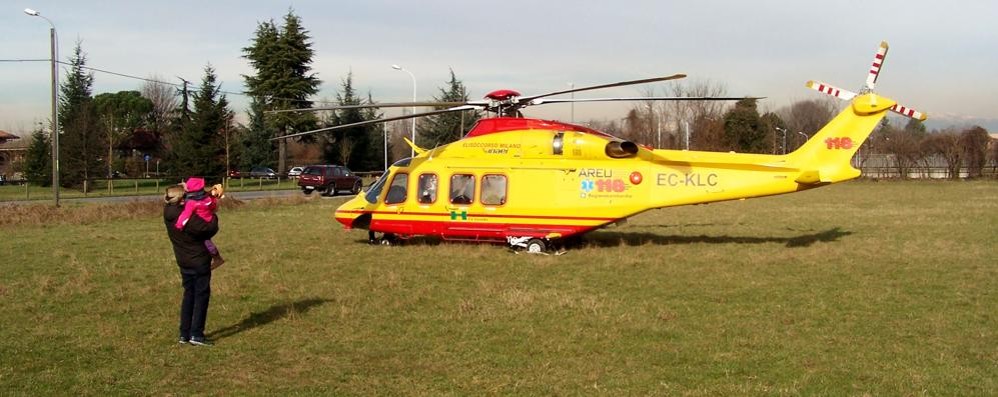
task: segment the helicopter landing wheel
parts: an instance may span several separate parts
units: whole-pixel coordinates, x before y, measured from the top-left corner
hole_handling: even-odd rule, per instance
[[[540,239],[534,238],[529,240],[526,244],[526,250],[528,253],[537,254],[543,253],[547,249],[545,242]]]
[[[394,234],[386,233],[379,240],[378,238],[378,243],[383,246],[389,247],[399,245],[400,241]]]

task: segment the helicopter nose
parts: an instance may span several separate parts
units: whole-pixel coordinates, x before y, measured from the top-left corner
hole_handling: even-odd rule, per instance
[[[339,209],[334,212],[334,219],[343,225],[345,229],[349,230],[353,228],[359,228],[366,229],[369,224],[371,214],[361,210],[353,210]]]
[[[364,229],[368,228],[370,224],[372,208],[368,208],[366,201],[361,197],[358,196],[348,201],[337,208],[333,215],[336,221],[344,225],[345,229],[359,228]]]

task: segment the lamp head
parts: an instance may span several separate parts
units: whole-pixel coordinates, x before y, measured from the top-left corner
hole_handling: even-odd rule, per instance
[[[396,64],[393,64],[391,67],[396,70],[401,70],[404,69],[400,66]]]
[[[25,14],[26,14],[30,16],[38,16],[40,15],[38,11],[28,8],[27,8],[23,10]]]

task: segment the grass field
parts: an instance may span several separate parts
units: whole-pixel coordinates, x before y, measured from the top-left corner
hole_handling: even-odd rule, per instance
[[[222,231],[215,240],[229,262],[215,273],[208,331],[218,344],[206,349],[175,344],[180,282],[157,204],[66,206],[62,209],[2,207],[6,223],[0,222],[0,317],[0,395],[137,394],[168,395],[214,394],[459,395],[993,395],[998,394],[998,183],[992,182],[853,182],[786,196],[652,211],[634,218],[626,225],[589,234],[584,244],[561,256],[516,255],[500,246],[424,243],[393,247],[368,246],[364,231],[343,231],[330,217],[342,199],[311,198],[230,205],[221,211]]]

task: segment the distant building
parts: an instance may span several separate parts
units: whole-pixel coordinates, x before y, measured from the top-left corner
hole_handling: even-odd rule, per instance
[[[9,179],[14,175],[14,164],[23,161],[27,151],[30,142],[17,136],[4,131],[0,130],[0,174]]]

